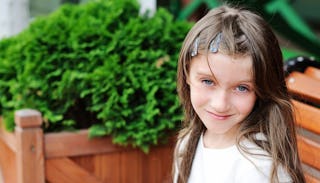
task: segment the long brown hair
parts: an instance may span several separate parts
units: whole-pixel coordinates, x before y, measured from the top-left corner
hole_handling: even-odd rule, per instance
[[[190,174],[193,160],[200,135],[205,131],[205,127],[191,105],[190,94],[190,89],[187,80],[191,59],[191,51],[196,38],[203,40],[198,49],[207,52],[210,43],[218,33],[222,33],[223,37],[219,47],[219,52],[231,55],[251,55],[253,62],[253,74],[255,89],[257,100],[253,110],[241,124],[240,128],[240,132],[237,137],[237,147],[244,152],[250,153],[238,143],[243,139],[247,139],[254,143],[269,153],[273,160],[270,182],[278,182],[278,174],[277,169],[281,166],[290,176],[293,182],[298,183],[303,183],[305,182],[297,149],[296,135],[294,123],[293,109],[287,89],[284,76],[282,54],[276,37],[270,27],[265,20],[255,13],[244,8],[237,8],[226,5],[223,5],[210,11],[201,19],[195,24],[186,37],[182,46],[178,63],[177,78],[177,89],[185,115],[182,128],[179,134],[175,152],[174,164],[179,172],[178,177],[178,182],[186,183]],[[254,136],[258,133],[264,134],[267,140],[257,140]]]

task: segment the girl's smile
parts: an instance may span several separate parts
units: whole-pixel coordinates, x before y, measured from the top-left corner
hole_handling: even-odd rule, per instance
[[[215,114],[214,112],[206,111],[210,114],[208,115],[212,115],[212,118],[214,118],[218,120],[221,120],[222,121],[227,119],[233,115],[221,114]]]

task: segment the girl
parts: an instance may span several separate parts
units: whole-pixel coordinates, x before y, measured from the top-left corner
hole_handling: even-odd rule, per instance
[[[179,134],[178,141],[175,151],[174,170],[174,182],[181,183],[244,183],[285,182],[304,183],[305,181],[298,155],[294,124],[293,110],[285,83],[281,51],[277,39],[269,26],[259,15],[242,8],[235,8],[225,5],[211,11],[193,26],[183,44],[180,54],[177,79],[178,93],[185,112],[185,117],[183,127]]]

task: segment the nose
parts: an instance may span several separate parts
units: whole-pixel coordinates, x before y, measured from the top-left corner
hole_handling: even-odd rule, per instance
[[[227,112],[230,108],[230,96],[229,96],[227,91],[223,90],[214,90],[212,94],[210,100],[210,106],[215,112],[222,113]]]

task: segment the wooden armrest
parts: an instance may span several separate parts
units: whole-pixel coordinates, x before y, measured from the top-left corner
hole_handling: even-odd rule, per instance
[[[318,80],[301,73],[297,72],[292,72],[287,78],[286,80],[289,91],[297,96],[314,103],[320,103],[320,83]]]

